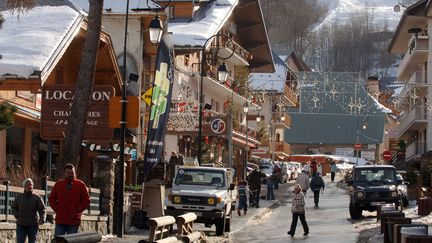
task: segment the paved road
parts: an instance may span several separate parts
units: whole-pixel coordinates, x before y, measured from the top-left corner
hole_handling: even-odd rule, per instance
[[[295,237],[291,238],[287,233],[291,222],[291,192],[286,188],[282,188],[286,193],[281,193],[283,197],[279,206],[266,212],[260,214],[260,216],[247,221],[240,229],[233,233],[233,242],[239,243],[246,242],[285,242],[290,241],[315,242],[345,242],[343,243],[355,242],[358,234],[355,230],[352,224],[349,216],[348,207],[349,198],[345,191],[337,187],[335,183],[326,182],[326,191],[321,195],[320,202],[320,208],[315,209],[313,205],[313,196],[310,190],[307,194],[306,216],[310,229],[310,235],[303,238],[303,230],[299,221]]]

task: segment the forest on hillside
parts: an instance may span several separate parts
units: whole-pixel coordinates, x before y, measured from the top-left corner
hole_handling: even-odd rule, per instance
[[[391,55],[386,51],[393,35],[393,31],[389,29],[388,24],[384,22],[375,21],[374,11],[365,9],[352,14],[347,21],[322,24],[329,11],[327,4],[317,4],[317,0],[259,0],[262,6],[270,41],[273,49],[280,55],[287,55],[290,51],[294,51],[312,68],[317,71],[334,71],[359,72],[367,75],[392,76],[391,68],[397,61],[397,57]]]

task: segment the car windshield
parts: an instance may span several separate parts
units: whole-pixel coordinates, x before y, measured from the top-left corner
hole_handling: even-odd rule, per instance
[[[366,168],[362,169],[359,169],[355,170],[355,175],[354,179],[357,184],[394,184],[396,181],[396,175],[395,171],[390,169],[384,168]]]
[[[177,176],[175,180],[175,184],[199,185],[222,187],[226,186],[225,185],[225,180],[223,171],[208,170],[202,169],[180,169],[177,174]]]

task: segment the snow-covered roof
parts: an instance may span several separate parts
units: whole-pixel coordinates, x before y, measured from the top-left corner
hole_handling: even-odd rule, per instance
[[[251,73],[249,77],[251,87],[256,90],[270,90],[283,91],[285,84],[287,75],[288,67],[276,53],[273,53],[273,57],[275,69],[275,73]]]
[[[18,19],[17,15],[12,15],[10,11],[2,11],[5,21],[0,32],[0,53],[3,57],[0,61],[0,76],[7,75],[15,75],[21,78],[28,78],[36,72],[41,71],[45,68],[56,51],[65,38],[71,31],[72,26],[81,19],[79,12],[69,6],[37,6],[21,14]]]
[[[377,108],[378,110],[379,108],[382,112],[387,113],[392,113],[392,111],[388,108],[386,107],[382,104],[374,97],[368,93],[369,97],[374,101]]]
[[[152,1],[148,0],[129,0],[129,14],[139,13],[139,11],[149,11],[152,9],[156,9],[160,8],[160,5]],[[104,14],[125,14],[126,12],[126,1],[112,0],[104,0],[103,10]],[[70,0],[76,4],[85,11],[88,12],[89,8],[89,0]]]
[[[172,41],[175,46],[179,46],[202,47],[208,38],[215,34],[220,30],[227,20],[237,4],[238,4],[238,0],[215,0],[206,12],[204,17],[200,19],[195,21],[185,22],[169,22],[168,29],[173,35]]]

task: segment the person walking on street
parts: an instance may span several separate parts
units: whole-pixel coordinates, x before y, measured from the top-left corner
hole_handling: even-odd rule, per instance
[[[275,200],[275,196],[274,189],[277,178],[277,176],[274,172],[272,175],[268,177],[266,182],[267,186],[267,193],[266,200]]]
[[[337,169],[336,163],[333,161],[332,161],[330,166],[331,176],[331,182],[334,182],[335,176]]]
[[[249,190],[247,186],[247,182],[242,180],[239,183],[238,189],[237,190],[238,204],[237,210],[238,216],[241,216],[241,210],[243,210],[245,215],[247,214],[248,206],[247,198],[249,193]]]
[[[281,180],[282,174],[282,170],[280,166],[282,165],[275,164],[274,170],[273,171],[273,175],[274,173],[275,177],[273,181],[274,185],[274,189],[279,189],[279,184]]]
[[[315,206],[317,209],[319,202],[319,198],[321,190],[324,191],[325,185],[320,173],[318,171],[312,178],[310,183],[310,187],[314,194],[314,200]]]
[[[307,236],[309,233],[309,229],[305,216],[305,197],[303,193],[302,194],[302,189],[300,185],[296,184],[294,187],[292,202],[292,221],[290,229],[290,230],[286,233],[292,237],[295,235],[296,226],[297,226],[298,219],[299,217],[302,224],[304,232],[304,236]]]
[[[302,193],[303,193],[305,197],[308,189],[309,189],[310,183],[310,179],[307,171],[305,170],[303,170],[297,178],[296,183],[297,184],[299,184],[302,189]]]
[[[317,161],[314,159],[313,159],[310,165],[311,170],[311,174],[309,175],[313,176],[315,175],[318,169],[317,165]]]
[[[253,206],[257,208],[259,207],[259,203],[261,187],[261,179],[266,177],[265,173],[261,172],[257,166],[247,177],[247,180],[249,184],[250,192],[251,190],[250,204],[251,208]]]
[[[50,205],[56,214],[55,223],[56,221],[55,232],[55,236],[67,234],[77,233],[80,225],[82,212],[90,205],[90,197],[86,186],[84,182],[76,178],[75,167],[71,164],[66,164],[64,168],[65,179],[57,181],[52,189],[49,199]]]
[[[38,234],[39,226],[45,222],[46,213],[46,209],[43,201],[41,197],[33,192],[33,182],[31,178],[24,179],[22,184],[24,188],[24,193],[17,195],[11,206],[13,215],[16,219],[16,235],[17,243],[24,243],[28,236],[28,243],[35,243]]]

